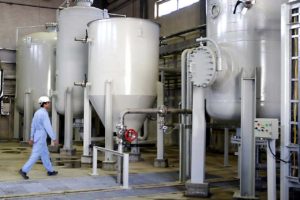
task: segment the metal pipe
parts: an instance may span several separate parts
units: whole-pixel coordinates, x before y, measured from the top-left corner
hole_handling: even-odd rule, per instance
[[[187,117],[183,115],[181,117],[182,128],[181,126],[180,142],[181,140],[179,149],[180,153],[180,179],[183,183],[186,179],[187,164],[186,159],[187,152],[186,141],[186,131]],[[191,50],[187,49],[182,52],[181,57],[181,109],[186,109],[187,107],[187,72],[186,59],[187,53]]]
[[[196,27],[182,31],[166,36],[162,36],[160,37],[160,41],[168,39],[179,36],[185,34],[190,33],[188,32],[192,32],[198,30],[204,29],[206,28],[206,24],[202,24],[204,25],[200,25]]]
[[[268,200],[276,200],[276,161],[272,153],[273,151],[275,155],[276,153],[276,141],[275,139],[271,139],[267,144],[267,184],[268,196]]]
[[[120,118],[120,123],[121,127],[124,126],[124,120],[126,115],[131,114],[159,114],[163,115],[168,114],[191,114],[192,112],[192,110],[184,109],[168,108],[164,106],[160,107],[162,108],[154,108],[136,109],[128,109],[122,112],[121,111]]]
[[[149,122],[148,118],[146,118],[143,124],[143,134],[144,132],[143,136],[140,136],[139,134],[138,140],[144,140],[142,141],[147,140],[148,136],[148,131],[149,133],[148,128],[148,120]]]
[[[215,47],[216,48],[218,61],[217,62],[217,71],[222,71],[223,69],[222,59],[221,52],[219,45],[213,40],[209,38],[199,38],[195,41],[202,43],[200,42],[208,42],[212,43]]]
[[[225,167],[229,166],[229,156],[228,158],[229,150],[229,128],[225,128],[224,131],[224,165]]]

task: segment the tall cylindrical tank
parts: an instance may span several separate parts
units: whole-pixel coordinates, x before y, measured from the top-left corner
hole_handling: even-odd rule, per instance
[[[22,114],[24,111],[24,96],[26,92],[29,92],[31,96],[33,102],[34,110],[38,109],[39,105],[37,101],[40,96],[45,95],[50,96],[50,91],[55,88],[54,82],[55,62],[56,58],[55,54],[57,38],[56,23],[50,23],[46,25],[48,32],[39,32],[30,34],[25,36],[19,40],[17,45],[16,66],[16,102],[17,108]]]
[[[91,102],[103,123],[105,123],[104,119],[105,103],[105,81],[112,81],[111,91],[112,95],[113,115],[113,123],[114,127],[119,121],[120,113],[128,108],[146,108],[151,107],[156,95],[156,83],[158,79],[159,43],[159,26],[152,22],[146,20],[131,18],[110,18],[112,19],[97,20],[89,24],[88,33],[90,42],[89,49],[89,62],[88,79],[91,85],[89,96]],[[139,131],[144,119],[144,115],[128,115],[125,120],[126,125]]]
[[[240,119],[241,93],[241,74],[249,77],[253,77],[256,69],[257,73],[256,81],[257,87],[257,115],[260,117],[279,117],[280,113],[280,8],[284,0],[274,1],[246,1],[253,4],[248,5],[241,3],[236,6],[238,1],[234,0],[207,0],[207,36],[217,42],[221,46],[224,61],[223,66],[224,70],[218,74],[218,78],[214,84],[209,88],[207,96],[207,110],[210,116],[217,119],[227,120]]]
[[[75,41],[75,38],[85,38],[86,36],[87,23],[93,20],[99,19],[108,18],[107,12],[90,6],[91,2],[90,0],[78,0],[76,6],[66,8],[60,11],[58,18],[58,28],[57,57],[56,86],[57,98],[56,108],[59,114],[64,114],[65,110],[65,93],[67,88],[73,88],[72,101],[72,110],[75,117],[83,113],[83,89],[79,87],[74,87],[74,82],[83,81],[87,73],[88,57],[88,46],[86,43]]]

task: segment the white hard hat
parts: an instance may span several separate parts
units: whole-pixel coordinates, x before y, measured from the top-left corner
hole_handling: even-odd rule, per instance
[[[41,96],[38,101],[39,103],[40,104],[48,102],[50,102],[50,100],[48,96]]]

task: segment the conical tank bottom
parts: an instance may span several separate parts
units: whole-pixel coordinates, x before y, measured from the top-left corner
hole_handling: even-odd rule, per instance
[[[114,131],[117,131],[116,126],[120,121],[120,113],[126,110],[126,109],[135,108],[151,108],[155,99],[155,96],[143,95],[113,95],[112,98],[112,107],[113,123],[113,127]],[[89,98],[100,119],[105,126],[105,96],[103,95],[89,95]],[[146,114],[128,114],[125,118],[125,124],[129,130],[130,127],[134,129],[138,132],[141,128],[145,119]]]

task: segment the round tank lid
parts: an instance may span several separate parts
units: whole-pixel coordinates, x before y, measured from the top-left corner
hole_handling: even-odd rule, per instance
[[[118,20],[122,19],[125,20],[137,20],[144,21],[149,23],[156,24],[160,29],[160,24],[156,22],[154,22],[148,19],[137,18],[133,17],[112,17],[112,18],[96,19],[89,22],[87,24],[88,28],[93,22],[101,21]]]
[[[47,32],[57,32],[58,24],[55,22],[49,22],[45,24],[45,25]]]
[[[77,6],[91,6],[93,4],[93,0],[75,0]]]

